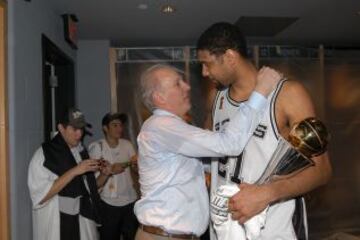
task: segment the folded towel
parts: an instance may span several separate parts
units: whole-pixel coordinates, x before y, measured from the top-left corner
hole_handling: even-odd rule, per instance
[[[238,221],[232,220],[230,215],[228,211],[228,204],[229,198],[235,194],[241,189],[236,185],[223,185],[218,188],[212,195],[211,200],[211,219],[218,238],[220,240],[231,240],[235,239],[240,240],[255,240],[259,238],[261,230],[264,227],[267,213],[268,207],[259,214],[253,217],[243,224],[239,224]]]

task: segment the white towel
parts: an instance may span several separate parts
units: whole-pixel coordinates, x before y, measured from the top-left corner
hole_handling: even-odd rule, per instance
[[[211,203],[211,219],[213,223],[217,236],[218,240],[231,240],[235,239],[240,240],[255,240],[259,238],[261,231],[265,224],[266,216],[267,211],[268,207],[259,214],[253,217],[243,224],[239,224],[238,221],[232,220],[230,215],[228,211],[228,199],[241,190],[237,185],[223,185],[218,188],[215,193],[212,194]]]

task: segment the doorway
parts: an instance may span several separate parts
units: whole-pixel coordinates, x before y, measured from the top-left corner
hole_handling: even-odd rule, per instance
[[[44,140],[46,141],[52,139],[50,138],[56,134],[56,125],[57,121],[66,111],[70,107],[75,106],[75,85],[74,62],[52,42],[44,34],[42,37],[43,75],[43,87],[44,131]]]

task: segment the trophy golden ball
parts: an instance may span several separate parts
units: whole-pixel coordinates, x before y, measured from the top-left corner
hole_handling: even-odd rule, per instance
[[[329,138],[329,134],[324,124],[319,120],[313,117],[305,119],[301,121],[293,127],[289,135],[289,141],[293,147],[304,155],[309,158],[320,155],[326,151]]]

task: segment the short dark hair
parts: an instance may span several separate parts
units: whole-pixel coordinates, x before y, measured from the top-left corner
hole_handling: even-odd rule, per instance
[[[208,50],[212,54],[218,56],[224,54],[226,50],[231,49],[237,51],[242,57],[246,58],[248,57],[247,50],[246,41],[240,29],[235,25],[225,22],[220,22],[212,25],[202,33],[197,43],[197,50]]]
[[[108,113],[106,114],[105,114],[102,120],[102,126],[108,126],[110,122],[114,120],[118,120],[123,124],[125,124],[127,121],[127,115],[123,113]]]

